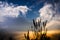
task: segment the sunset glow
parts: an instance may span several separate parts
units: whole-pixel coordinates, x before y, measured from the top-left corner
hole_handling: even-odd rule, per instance
[[[19,40],[60,40],[60,0],[0,0],[0,40],[16,40],[14,39]]]
[[[24,39],[24,33],[28,33],[24,31],[19,32],[20,31],[17,32],[13,32],[13,34],[18,35],[14,37],[16,38]],[[47,31],[47,36],[52,37],[53,34],[57,34],[60,33],[60,30],[54,30],[56,31],[52,30],[54,31],[50,30],[52,31]],[[34,40],[35,37],[34,32],[30,31],[29,30],[29,35],[31,39],[33,38]]]

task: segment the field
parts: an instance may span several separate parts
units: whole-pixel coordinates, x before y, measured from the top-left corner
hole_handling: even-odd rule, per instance
[[[4,32],[0,31],[0,40],[25,40],[24,35],[25,33],[26,35],[27,31],[20,31],[10,32],[2,31]],[[47,37],[50,37],[50,40],[60,40],[60,31],[56,30],[54,31],[47,31]],[[29,31],[29,35],[30,39],[34,39],[35,38],[33,34],[35,33],[31,31]]]
[[[60,31],[54,30],[56,31],[49,31],[47,32],[47,36],[50,37],[51,40],[59,40],[60,38]],[[24,34],[28,32],[22,32],[24,31],[20,32],[13,32],[14,36],[15,39],[18,40],[25,40],[24,35]],[[34,32],[30,31],[29,34],[30,39],[34,39],[34,34],[33,36]]]

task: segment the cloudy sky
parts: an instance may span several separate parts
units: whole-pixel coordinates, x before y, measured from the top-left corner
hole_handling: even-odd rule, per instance
[[[32,19],[36,19],[39,20],[37,19],[42,18],[42,21],[48,20],[47,26],[45,26],[49,29],[47,30],[59,30],[60,28],[60,0],[0,0],[0,27],[1,29],[12,30],[10,31],[14,30],[12,31],[18,31],[32,29],[30,27],[32,24]]]

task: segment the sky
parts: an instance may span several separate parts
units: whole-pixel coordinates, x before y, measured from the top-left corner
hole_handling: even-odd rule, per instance
[[[38,19],[42,18],[42,21],[48,20],[48,22],[46,26],[48,29],[49,30],[59,30],[60,28],[60,0],[0,0],[0,28],[3,29],[9,30],[12,31],[20,31],[31,30],[31,25],[33,25],[32,20],[34,19],[38,20]]]

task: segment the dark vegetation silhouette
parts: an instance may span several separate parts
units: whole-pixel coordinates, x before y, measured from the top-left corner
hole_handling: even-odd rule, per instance
[[[6,31],[1,29],[0,32],[0,40],[15,40],[13,36],[13,35]]]
[[[36,20],[33,19],[33,26],[30,27],[32,28],[35,36],[37,37],[35,39],[31,39],[29,38],[29,34],[27,33],[27,36],[24,34],[25,35],[25,38],[26,40],[50,40],[50,37],[49,37],[46,35],[47,34],[47,28],[46,28],[46,25],[48,21],[47,20],[43,22],[41,21],[41,19],[40,20],[38,20],[38,22]],[[43,31],[44,31],[44,32]],[[43,32],[43,33],[42,33]],[[40,33],[40,34],[39,34]]]
[[[54,34],[53,33],[52,38],[51,40],[60,40],[60,33],[56,33],[58,34]]]
[[[33,26],[31,26],[32,29],[33,30],[35,36],[37,37],[33,39],[30,39],[30,37],[29,37],[29,29],[28,31],[27,34],[24,34],[24,36],[26,40],[60,40],[60,33],[59,34],[57,33],[57,34],[53,34],[52,37],[48,37],[46,34],[47,34],[47,32],[48,31],[46,27],[46,24],[47,24],[47,20],[45,22],[42,22],[38,20],[38,22],[37,22],[33,19]],[[0,29],[0,40],[18,40],[14,38],[15,33],[14,35],[5,30]],[[42,33],[43,30],[45,31]],[[42,26],[41,26],[41,23],[42,23]],[[42,29],[42,28],[44,28]],[[40,33],[40,34],[39,34]]]
[[[29,29],[26,36],[26,34],[24,34],[24,36],[26,40],[30,40],[29,35]]]
[[[46,34],[42,34],[42,35],[40,39],[41,40],[51,40],[50,37],[46,36]]]

